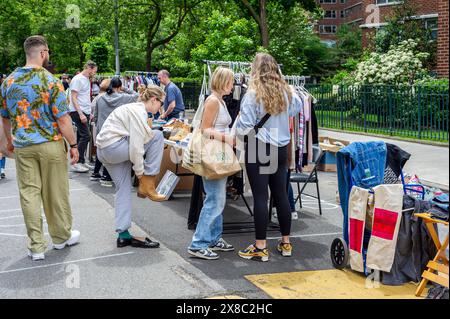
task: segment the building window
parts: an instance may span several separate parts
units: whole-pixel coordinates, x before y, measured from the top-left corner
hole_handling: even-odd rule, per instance
[[[340,12],[340,16],[341,18],[345,18],[346,16],[345,10],[341,10]]]
[[[432,39],[435,40],[437,40],[438,34],[438,20],[437,18],[434,18],[430,19],[426,19],[424,20],[425,26],[426,29],[430,30]]]
[[[337,0],[320,0],[320,4],[336,4]]]
[[[345,17],[347,17],[353,13],[355,12],[362,11],[362,4],[357,4],[359,5],[355,5],[346,9],[344,13]]]
[[[342,4],[345,4],[346,2],[346,0],[340,0],[341,5]]]
[[[320,25],[319,28],[319,32],[322,34],[335,34],[337,31],[337,26],[335,25]]]
[[[379,5],[387,4],[398,3],[402,2],[402,0],[376,0],[376,4]]]
[[[336,19],[336,11],[334,10],[327,10],[326,9],[324,18],[327,19]]]

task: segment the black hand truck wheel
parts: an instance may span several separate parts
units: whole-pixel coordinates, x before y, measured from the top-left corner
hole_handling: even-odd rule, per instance
[[[331,250],[330,252],[332,263],[335,268],[340,270],[344,269],[348,265],[349,259],[349,252],[347,244],[344,240],[340,238],[336,238],[333,242],[331,246]]]

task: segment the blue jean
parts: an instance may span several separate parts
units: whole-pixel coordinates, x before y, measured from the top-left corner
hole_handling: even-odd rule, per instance
[[[383,183],[387,152],[386,142],[378,141],[364,143],[355,142],[337,152],[337,162],[338,184],[339,193],[341,206],[343,214],[344,241],[348,242],[348,205],[349,197],[352,187],[356,186],[368,189]]]
[[[223,228],[223,212],[226,202],[226,193],[227,177],[219,180],[208,180],[203,177],[203,184],[206,195],[195,232],[191,243],[189,249],[196,250],[205,249],[214,246],[219,241],[222,236]]]
[[[1,157],[0,160],[0,169],[4,169],[6,165],[6,157]]]

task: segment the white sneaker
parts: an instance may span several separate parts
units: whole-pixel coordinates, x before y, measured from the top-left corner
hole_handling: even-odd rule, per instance
[[[102,180],[100,181],[101,185],[101,186],[106,187],[113,187],[114,185],[112,181]]]
[[[87,168],[84,164],[78,163],[76,164],[71,166],[72,171],[78,173],[85,173],[89,172],[89,168]]]
[[[71,246],[75,245],[79,242],[80,236],[80,232],[76,230],[72,230],[71,233],[71,237],[65,242],[61,244],[53,244],[53,248],[57,250],[59,250],[63,249],[67,246]]]
[[[82,164],[87,168],[89,169],[87,170],[94,170],[95,166],[87,163]]]
[[[28,250],[28,257],[29,257],[34,261],[40,261],[45,259],[45,254],[43,253],[34,253],[30,250]]]

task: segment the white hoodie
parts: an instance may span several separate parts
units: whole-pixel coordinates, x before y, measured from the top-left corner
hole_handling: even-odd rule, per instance
[[[130,104],[126,104],[114,110],[105,121],[97,137],[96,142],[98,148],[103,149],[115,143],[124,137],[129,137],[129,154],[131,162],[134,164],[133,169],[138,176],[144,174],[144,145],[146,144],[153,138],[154,134],[147,121],[148,117],[148,114],[143,103],[132,103]]]

